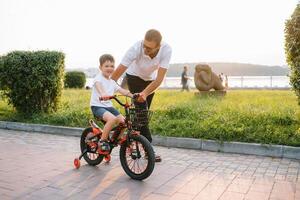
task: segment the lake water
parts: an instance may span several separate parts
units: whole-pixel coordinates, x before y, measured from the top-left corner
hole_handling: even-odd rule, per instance
[[[228,82],[229,88],[287,88],[291,87],[289,83],[289,77],[285,76],[228,76]],[[181,88],[181,78],[179,77],[166,77],[164,81],[161,86],[161,88]],[[87,78],[86,86],[92,87],[93,78]],[[193,79],[189,81],[191,89],[195,87],[193,77],[190,78]]]

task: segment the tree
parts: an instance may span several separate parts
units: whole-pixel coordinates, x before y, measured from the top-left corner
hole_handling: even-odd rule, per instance
[[[285,26],[285,48],[286,60],[291,70],[290,79],[290,83],[298,98],[298,103],[300,106],[300,4],[298,3],[290,19],[287,20]]]

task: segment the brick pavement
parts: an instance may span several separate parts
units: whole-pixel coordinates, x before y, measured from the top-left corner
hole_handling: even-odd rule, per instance
[[[249,200],[253,199],[258,200],[279,200],[283,199],[300,200],[300,161],[297,160],[223,153],[160,147],[154,148],[162,156],[164,162],[156,164],[153,174],[147,179],[141,182],[130,179],[121,168],[118,156],[118,149],[114,149],[111,164],[102,163],[96,167],[88,166],[82,158],[82,166],[78,171],[73,168],[73,158],[79,155],[79,138],[17,131],[13,131],[0,129],[0,199],[33,199],[103,199],[131,199],[160,200],[158,199],[187,200],[191,199],[200,200],[237,200],[241,199]]]

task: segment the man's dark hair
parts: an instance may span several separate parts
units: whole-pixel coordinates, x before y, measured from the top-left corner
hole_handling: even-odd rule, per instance
[[[151,29],[147,31],[145,35],[145,40],[152,42],[153,41],[157,43],[157,45],[161,45],[160,44],[162,40],[162,37],[159,31],[154,29]]]

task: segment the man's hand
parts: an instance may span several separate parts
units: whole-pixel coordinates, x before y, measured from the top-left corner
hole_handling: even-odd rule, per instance
[[[137,99],[138,100],[136,101],[141,103],[146,101],[147,97],[147,96],[144,92],[140,92],[142,93],[139,93],[139,95]]]

